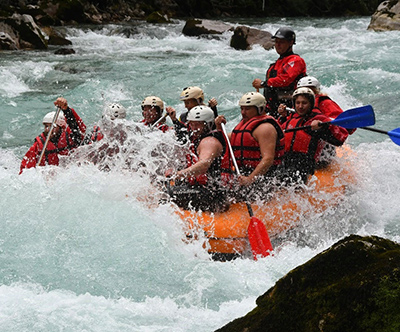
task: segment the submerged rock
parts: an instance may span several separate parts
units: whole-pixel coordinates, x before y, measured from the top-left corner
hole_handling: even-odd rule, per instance
[[[267,50],[274,48],[274,42],[272,38],[272,34],[266,31],[256,29],[244,26],[239,26],[235,28],[233,36],[232,35],[230,46],[238,50],[247,50],[251,49],[253,44],[259,44]]]
[[[247,332],[266,331],[271,332],[294,331],[298,332],[343,331],[399,331],[400,321],[400,245],[389,240],[374,236],[364,237],[352,235],[335,244],[306,263],[291,271],[256,301],[257,307],[245,316],[231,322],[217,332]]]
[[[400,30],[400,0],[391,1],[385,1],[381,3],[378,7],[376,11],[372,16],[371,21],[368,27],[368,30],[380,31],[395,30]]]

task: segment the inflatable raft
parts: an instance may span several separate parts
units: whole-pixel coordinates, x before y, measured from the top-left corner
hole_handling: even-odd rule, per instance
[[[348,185],[354,183],[354,175],[352,174],[348,156],[350,151],[348,147],[337,149],[338,158],[327,167],[317,171],[310,178],[304,189],[295,193],[289,190],[282,190],[275,193],[272,199],[261,205],[252,205],[254,216],[264,223],[271,239],[280,236],[285,232],[299,224],[307,215],[323,213],[327,208],[336,206],[345,195]],[[204,246],[215,260],[228,260],[240,256],[251,256],[250,248],[247,233],[248,226],[250,221],[249,213],[245,203],[236,203],[231,205],[228,211],[221,213],[196,212],[184,210],[178,210],[179,215],[185,222],[188,240],[204,239]]]

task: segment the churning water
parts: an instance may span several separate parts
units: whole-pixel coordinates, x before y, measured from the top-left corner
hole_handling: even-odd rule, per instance
[[[0,70],[2,81],[0,85],[0,177],[1,181],[0,222],[0,331],[205,331],[213,331],[254,308],[256,298],[270,288],[282,276],[350,233],[379,235],[396,241],[400,240],[400,207],[397,202],[400,182],[400,148],[385,135],[358,130],[347,140],[355,154],[351,157],[357,173],[357,183],[337,209],[309,216],[299,231],[281,240],[274,255],[257,261],[242,259],[224,263],[211,261],[200,242],[184,244],[182,222],[170,206],[153,204],[160,194],[153,185],[169,165],[172,156],[178,159],[182,153],[174,144],[173,135],[146,131],[138,123],[141,118],[140,102],[148,95],[157,95],[180,113],[184,109],[178,95],[184,87],[195,85],[202,87],[207,98],[216,97],[219,103],[219,112],[227,116],[229,130],[240,120],[240,113],[237,103],[242,94],[253,90],[251,83],[255,77],[263,78],[267,66],[277,58],[277,52],[256,47],[250,51],[237,51],[229,47],[231,31],[218,39],[199,39],[182,36],[183,20],[167,25],[132,24],[65,28],[77,54],[69,56],[54,55],[54,50],[0,53]],[[345,109],[370,104],[375,108],[377,128],[391,130],[400,127],[400,95],[399,32],[367,32],[369,18],[362,18],[274,20],[241,22],[273,32],[282,25],[291,25],[299,35],[295,49],[306,61],[309,74],[319,78],[325,91]],[[62,166],[31,169],[18,176],[20,160],[42,128],[41,121],[45,113],[54,110],[53,100],[64,95],[90,128],[101,119],[103,105],[108,102],[120,102],[128,111],[125,128],[128,133],[123,146],[103,146],[103,150],[113,151],[113,159],[87,148],[64,160]],[[100,157],[101,170],[88,161]]]

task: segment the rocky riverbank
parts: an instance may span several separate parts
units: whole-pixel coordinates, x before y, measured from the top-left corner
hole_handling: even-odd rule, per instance
[[[209,35],[216,35],[225,31],[223,27],[224,23],[203,19],[207,18],[241,16],[239,17],[298,16],[318,16],[369,15],[373,14],[369,29],[381,31],[383,30],[400,29],[400,0],[385,1],[380,4],[378,0],[360,1],[345,3],[341,0],[331,1],[319,1],[317,6],[311,2],[302,3],[302,6],[297,6],[295,1],[280,2],[276,1],[263,2],[250,0],[243,3],[236,0],[226,1],[198,1],[192,2],[184,1],[164,0],[145,2],[130,0],[125,1],[117,0],[110,0],[99,3],[86,0],[22,0],[18,1],[4,0],[0,6],[0,50],[37,49],[45,49],[50,45],[68,46],[72,44],[51,27],[57,26],[79,24],[102,24],[114,22],[129,22],[135,20],[146,20],[151,23],[168,23],[173,18],[183,18],[193,16],[200,19],[189,18],[183,33],[190,36]],[[272,47],[269,32],[260,31],[246,27],[240,27],[235,32],[230,45],[237,49],[250,49],[253,44],[259,44],[267,49]],[[67,48],[56,51],[62,54],[71,54],[74,50]],[[215,31],[214,26],[219,27]]]

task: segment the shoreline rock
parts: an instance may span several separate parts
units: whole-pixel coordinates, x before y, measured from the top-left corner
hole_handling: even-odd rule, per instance
[[[306,263],[292,270],[256,301],[257,307],[245,316],[237,319],[220,328],[215,332],[266,332],[291,331],[301,332],[320,331],[397,331],[400,315],[400,244],[375,236],[362,237],[357,235],[351,235],[341,240]]]
[[[376,11],[372,16],[370,23],[367,30],[381,31],[385,31],[400,30],[400,1],[383,1],[378,7]]]

